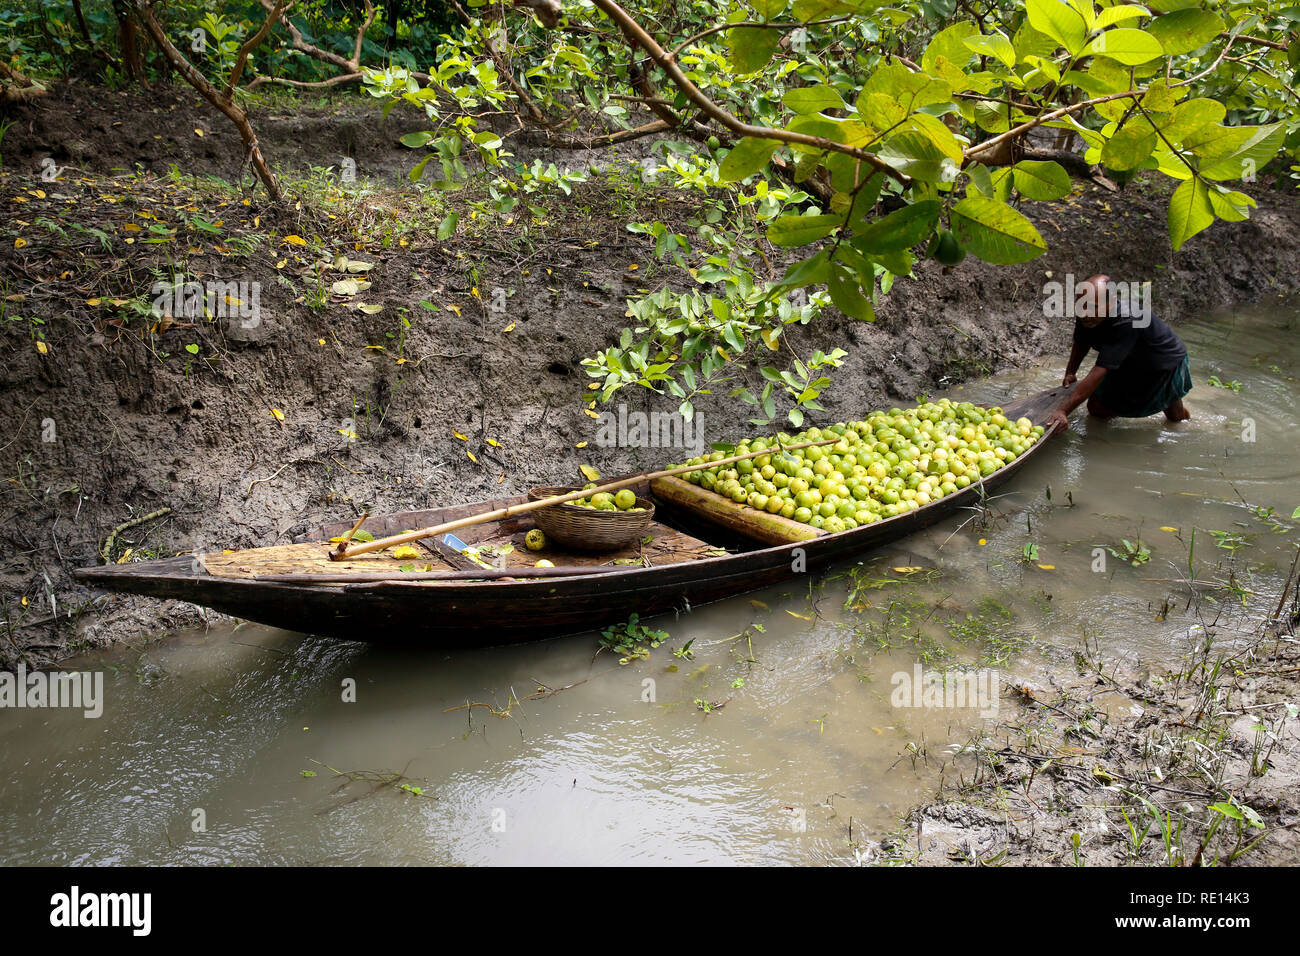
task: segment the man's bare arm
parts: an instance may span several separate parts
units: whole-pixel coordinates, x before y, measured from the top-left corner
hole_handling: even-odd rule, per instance
[[[1077,341],[1073,343],[1062,384],[1066,386],[1074,384],[1077,380],[1077,371],[1088,351],[1088,347]]]
[[[1107,370],[1099,365],[1093,368],[1084,379],[1077,383],[1068,398],[1057,410],[1053,412],[1049,422],[1049,427],[1057,426],[1068,427],[1068,416],[1076,408],[1090,398],[1106,375]]]

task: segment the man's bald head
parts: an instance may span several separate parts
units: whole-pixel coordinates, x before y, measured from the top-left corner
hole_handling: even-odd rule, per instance
[[[1085,326],[1091,327],[1098,324],[1110,314],[1109,306],[1110,298],[1109,289],[1111,282],[1110,277],[1104,274],[1096,274],[1083,281],[1077,288],[1076,312]]]

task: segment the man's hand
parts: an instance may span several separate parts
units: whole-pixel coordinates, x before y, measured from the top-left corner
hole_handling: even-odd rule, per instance
[[[1067,429],[1069,425],[1068,417],[1065,411],[1061,407],[1053,411],[1049,417],[1047,425],[1047,431],[1050,432]]]
[[[1062,385],[1066,387],[1074,385],[1077,381],[1077,375],[1073,373],[1066,373],[1063,378]]]

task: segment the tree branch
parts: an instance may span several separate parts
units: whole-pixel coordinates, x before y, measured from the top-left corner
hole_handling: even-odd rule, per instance
[[[264,21],[260,29],[243,44],[238,52],[236,60],[226,84],[224,94],[226,99],[231,99],[246,66],[248,58],[252,51],[264,41],[271,31],[276,21],[280,19],[284,11],[295,0],[277,0],[275,7]]]
[[[911,179],[872,153],[821,137],[780,129],[752,125],[741,120],[720,106],[703,93],[689,78],[669,53],[624,9],[614,0],[592,0],[594,6],[604,13],[667,74],[676,87],[707,116],[741,137],[770,139],[786,143],[808,146],[821,150],[844,153],[860,160],[904,185],[911,185]]]
[[[174,69],[210,103],[227,116],[238,130],[247,150],[249,159],[272,200],[278,203],[284,199],[276,178],[266,162],[246,113],[233,102],[233,97],[222,92],[188,61],[171,41],[155,16],[151,0],[136,0],[136,14],[153,41]]]

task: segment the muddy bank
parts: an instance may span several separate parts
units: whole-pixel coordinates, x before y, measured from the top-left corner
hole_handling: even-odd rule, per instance
[[[679,197],[600,181],[535,197],[548,215],[525,235],[517,225],[466,220],[453,238],[438,242],[434,230],[447,209],[440,198],[393,185],[414,158],[396,139],[419,122],[347,101],[259,115],[260,138],[290,179],[349,154],[375,187],[343,202],[317,187],[316,201],[276,212],[256,192],[214,186],[204,175],[237,178],[241,160],[231,132],[183,93],[143,101],[70,86],[23,108],[5,139],[0,194],[13,215],[0,231],[6,312],[1,413],[11,426],[2,444],[6,476],[0,532],[0,585],[5,617],[0,662],[49,663],[77,650],[203,623],[203,612],[192,606],[91,593],[71,582],[70,569],[99,561],[281,543],[319,524],[370,512],[427,507],[573,480],[582,461],[612,473],[661,462],[665,451],[596,448],[596,423],[582,411],[587,380],[578,363],[613,341],[625,323],[624,300],[669,278],[643,238],[625,232],[626,222],[657,217],[679,225],[696,211]],[[823,399],[830,421],[934,393],[1067,345],[1068,323],[1042,318],[1045,275],[1107,273],[1153,284],[1157,312],[1172,319],[1213,306],[1256,301],[1295,290],[1300,211],[1290,194],[1256,190],[1260,206],[1250,223],[1216,225],[1173,255],[1165,235],[1166,190],[1137,181],[1119,194],[1086,182],[1068,201],[1027,206],[1051,245],[1048,255],[1020,267],[994,268],[970,260],[949,271],[924,263],[883,300],[875,325],[830,314],[788,337],[798,353],[841,345],[851,353]],[[236,322],[155,324],[130,311],[177,264],[201,279],[260,283],[261,318],[253,329]],[[323,251],[365,263],[371,287],[356,297],[323,296],[302,265]],[[699,404],[709,438],[748,433],[746,409],[720,400]],[[181,229],[173,245],[146,245],[154,222]],[[670,410],[677,403],[645,394],[627,399],[647,409]],[[65,169],[57,184],[39,178],[46,157]],[[490,307],[496,289],[504,290],[504,309]]]
[[[868,849],[870,860],[923,865],[1191,866],[1294,865],[1300,855],[1300,719],[1296,715],[1300,645],[1295,636],[1296,608],[1292,606],[1289,623],[1228,652],[1220,651],[1237,635],[1207,630],[1210,640],[1179,669],[1162,675],[1127,672],[1085,654],[1078,656],[1080,679],[1067,687],[1006,687],[1007,696],[1019,699],[1015,717],[988,731],[969,746],[976,769],[942,786],[935,800],[912,810],[896,835]]]

